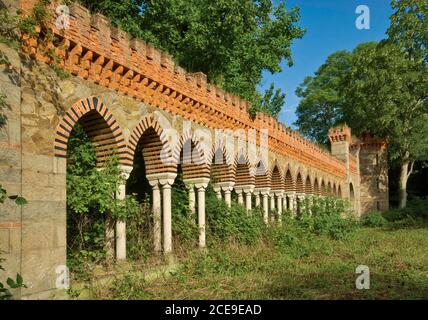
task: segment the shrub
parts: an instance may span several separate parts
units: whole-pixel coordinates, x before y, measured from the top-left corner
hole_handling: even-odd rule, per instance
[[[388,220],[383,216],[381,212],[377,211],[373,211],[368,213],[363,217],[361,221],[362,225],[369,227],[384,227],[387,223],[388,225]]]

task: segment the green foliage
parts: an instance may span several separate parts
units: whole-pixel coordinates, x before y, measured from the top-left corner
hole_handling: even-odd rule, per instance
[[[428,3],[424,0],[392,0],[392,6],[394,12],[390,19],[391,24],[387,32],[390,40],[396,43],[403,48],[411,59],[423,59],[425,63],[428,63],[428,50],[427,46],[428,40]]]
[[[0,94],[0,128],[4,127],[6,123],[7,119],[7,117],[3,114],[4,109],[9,108],[9,106],[6,100],[6,96],[2,94]],[[2,53],[1,50],[0,53]],[[0,63],[1,65],[1,61]]]
[[[23,279],[21,275],[17,272],[15,280],[9,277],[6,280],[6,285],[1,282],[0,283],[0,300],[11,300],[13,299],[13,295],[11,291],[10,292],[11,289],[26,288],[27,286],[23,283]],[[0,271],[5,271],[1,264],[1,263],[6,260],[0,257]]]
[[[207,240],[209,244],[214,245],[217,243],[231,243],[254,244],[262,237],[263,233],[266,228],[263,222],[262,212],[257,208],[247,212],[243,206],[233,202],[230,209],[223,200],[218,200],[210,184],[207,189],[206,204],[207,226]]]
[[[7,278],[6,281],[7,286],[0,281],[0,300],[9,300],[13,299],[13,295],[9,289],[26,288],[26,286],[23,282],[22,276],[18,272],[15,279]],[[8,196],[6,191],[0,183],[0,204],[4,204],[5,200],[9,198],[10,199],[15,200],[16,205],[23,205],[28,202],[22,197],[16,196]],[[1,264],[6,260],[0,257],[0,271],[6,271]]]
[[[386,226],[388,222],[382,214],[381,212],[377,211],[373,211],[368,213],[362,218],[361,222],[363,226],[372,227],[382,227]]]
[[[4,43],[14,48],[18,48],[19,39],[19,35],[18,31],[20,22],[19,18],[19,14],[11,14],[7,8],[3,8],[0,2],[0,43]]]
[[[276,116],[284,100],[283,95],[277,92],[269,102],[264,103],[256,89],[262,78],[262,71],[267,70],[273,73],[281,72],[280,63],[284,60],[292,65],[291,45],[294,39],[303,37],[304,31],[296,25],[300,18],[298,7],[287,11],[284,1],[275,6],[271,0],[256,1],[252,0],[177,0],[155,1],[145,0],[141,2],[133,0],[120,1],[114,0],[91,1],[81,0],[82,3],[92,11],[100,11],[111,19],[114,24],[129,32],[131,36],[144,39],[162,50],[169,52],[180,65],[191,72],[204,72],[210,81],[228,91],[241,96],[256,105],[257,111],[261,110]]]
[[[115,195],[121,180],[117,156],[109,156],[101,169],[96,168],[96,154],[93,146],[82,126],[77,123],[74,128],[68,142],[67,189],[67,206],[68,214],[67,233],[70,263],[71,267],[83,266],[83,261],[98,262],[106,257],[105,247],[106,243],[106,227],[112,227],[112,222],[118,220],[126,220],[139,214],[139,205],[133,196],[126,196],[125,200],[118,200]]]
[[[352,54],[346,51],[339,51],[330,55],[322,66],[319,67],[314,76],[309,76],[305,78],[303,83],[296,89],[296,96],[302,98],[296,110],[296,114],[298,118],[294,125],[299,126],[299,131],[308,137],[323,144],[327,144],[328,140],[328,129],[344,121],[343,111],[342,111],[344,100],[339,91],[343,79],[350,69],[351,65]]]
[[[274,91],[274,84],[272,83],[270,87],[266,90],[263,97],[260,97],[259,101],[254,101],[249,111],[250,115],[254,118],[257,112],[262,112],[270,115],[276,118],[278,118],[280,112],[285,102],[285,94],[281,92],[281,88]]]
[[[310,199],[306,198],[301,204],[303,208],[299,217],[299,223],[313,233],[319,235],[326,235],[336,239],[341,239],[345,238],[355,230],[358,225],[356,220],[351,213],[349,209],[349,204],[345,200],[332,197],[314,197]]]

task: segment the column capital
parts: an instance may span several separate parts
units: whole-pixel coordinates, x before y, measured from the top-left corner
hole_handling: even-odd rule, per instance
[[[238,193],[244,192],[245,193],[252,193],[255,187],[254,185],[243,185],[241,186],[235,186],[235,191]]]
[[[213,187],[216,192],[220,189],[223,191],[232,191],[235,184],[235,182],[218,182],[213,184]]]
[[[191,179],[186,179],[182,181],[187,185],[193,185],[198,189],[202,188],[205,189],[206,189],[210,180],[209,178],[195,178]]]
[[[151,174],[146,176],[151,186],[153,186],[157,184],[159,184],[163,186],[167,185],[172,186],[177,175],[176,173],[158,173],[154,174]]]
[[[122,179],[126,181],[129,177],[131,172],[132,172],[133,168],[132,166],[123,165],[119,165],[120,174]]]
[[[270,188],[255,188],[253,193],[257,194],[261,193],[259,194],[266,195],[264,194],[268,195],[270,191]]]
[[[284,194],[284,191],[282,190],[272,190],[272,193],[276,195],[277,196],[281,196],[281,198]]]

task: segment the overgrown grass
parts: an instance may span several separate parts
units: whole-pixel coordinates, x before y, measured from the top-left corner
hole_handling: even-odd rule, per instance
[[[236,206],[230,209],[224,207],[209,196],[207,200],[208,232],[209,248],[205,253],[195,249],[188,251],[186,255],[180,257],[180,268],[168,276],[148,282],[137,276],[128,275],[101,289],[95,299],[110,299],[428,299],[428,222],[417,218],[418,223],[397,223],[405,219],[390,221],[378,214],[364,220],[366,224],[374,227],[363,226],[352,219],[337,222],[334,216],[324,215],[317,219],[314,213],[313,218],[302,216],[299,220],[284,215],[282,225],[274,224],[266,228],[256,210],[248,215],[242,207]],[[371,286],[369,290],[357,290],[355,284],[357,276],[355,269],[360,265],[368,265],[371,277]]]
[[[252,245],[238,244],[226,244],[213,246],[206,254],[193,250],[182,263],[181,269],[169,277],[160,278],[152,282],[146,282],[128,275],[125,280],[118,280],[111,288],[104,288],[101,295],[95,298],[130,299],[424,299],[428,298],[428,257],[426,250],[428,243],[428,230],[426,224],[417,228],[388,230],[364,227],[352,234],[345,240],[336,240],[324,235],[310,235],[302,228],[286,225],[282,228],[271,229],[273,236],[272,241],[261,240]],[[371,275],[371,286],[369,290],[356,290],[355,285],[356,276],[355,269],[360,264],[369,266]]]

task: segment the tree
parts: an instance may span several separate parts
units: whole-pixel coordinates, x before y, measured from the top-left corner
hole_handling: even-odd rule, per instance
[[[354,49],[352,53],[342,51],[332,54],[324,65],[320,67],[314,77],[310,77],[298,88],[297,93],[302,99],[297,110],[298,114],[297,124],[304,133],[320,142],[324,142],[328,128],[342,122],[348,123],[357,135],[367,132],[373,135],[388,139],[390,160],[399,162],[401,170],[399,187],[400,199],[400,207],[405,207],[407,196],[407,181],[412,172],[414,160],[427,159],[428,139],[428,127],[427,123],[428,107],[427,102],[428,86],[427,67],[418,59],[409,59],[400,47],[391,42],[371,43],[362,43]]]
[[[273,5],[271,0],[166,0],[162,1],[142,0],[141,8],[136,0],[119,1],[115,0],[104,0],[95,2],[87,0],[82,0],[83,4],[93,11],[100,11],[112,19],[113,23],[121,27],[135,37],[140,37],[171,54],[177,63],[191,72],[202,72],[207,74],[209,81],[232,93],[239,95],[254,104],[259,103],[260,95],[256,89],[262,78],[262,71],[267,70],[273,73],[281,71],[280,64],[284,59],[291,67],[292,63],[291,45],[294,39],[303,37],[304,31],[295,24],[299,21],[299,9],[295,8],[288,11],[282,1],[279,5]],[[260,109],[266,112],[270,110]]]
[[[279,89],[275,89],[273,82],[265,92],[264,95],[259,97],[258,101],[255,101],[249,111],[254,118],[257,112],[263,112],[273,116],[273,117],[278,118],[280,112],[284,104],[285,100],[285,94]]]
[[[426,63],[428,63],[428,50],[427,46],[428,42],[428,18],[428,2],[425,0],[393,0],[391,4],[395,12],[391,15],[390,20],[391,24],[387,32],[389,40],[397,44],[406,51],[410,58],[421,59]]]
[[[347,72],[348,74],[351,64],[351,53],[344,51],[338,51],[329,56],[326,61],[316,72],[314,76],[309,76],[305,78],[303,83],[296,89],[296,96],[302,98],[296,110],[297,120],[294,124],[299,127],[299,130],[308,137],[323,144],[328,144],[328,129],[343,121],[343,115],[342,108],[345,101],[339,91],[340,85]]]
[[[389,142],[389,155],[391,160],[396,160],[400,164],[401,170],[399,185],[400,201],[400,207],[405,207],[407,199],[407,181],[412,172],[414,160],[427,159],[428,147],[428,77],[427,68],[418,60],[408,59],[399,46],[388,43],[369,43],[361,45],[354,50],[351,71],[342,84],[342,90],[345,100],[343,112],[346,120],[357,133],[368,132],[380,137],[386,137]]]

